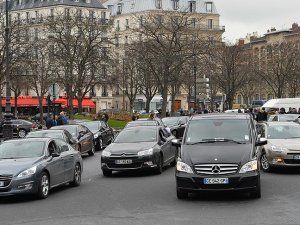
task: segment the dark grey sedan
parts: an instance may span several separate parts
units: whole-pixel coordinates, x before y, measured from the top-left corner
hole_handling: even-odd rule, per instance
[[[51,130],[67,130],[77,142],[78,144],[78,151],[82,153],[87,153],[92,156],[95,152],[94,137],[93,133],[86,127],[82,125],[63,125],[61,126],[57,126],[51,127],[50,131]]]
[[[116,138],[113,143],[108,146],[102,153],[101,160],[101,165],[104,176],[110,176],[114,170],[115,171],[145,169],[152,169],[158,174],[162,173],[162,168],[170,163],[173,167],[176,165],[177,147],[173,146],[171,142],[175,137],[167,133],[163,127],[157,126],[141,126],[128,128],[121,131]]]
[[[40,131],[31,132],[27,134],[26,138],[41,138],[45,137],[61,139],[72,146],[75,150],[78,150],[79,146],[77,140],[74,139],[70,133],[66,130],[38,130]]]
[[[37,197],[41,199],[47,198],[51,188],[68,183],[69,183],[73,186],[79,186],[81,182],[82,160],[80,153],[65,142],[59,139],[45,138],[30,138],[32,139],[12,140],[3,142],[0,146],[0,196],[6,196],[20,194],[36,194]]]

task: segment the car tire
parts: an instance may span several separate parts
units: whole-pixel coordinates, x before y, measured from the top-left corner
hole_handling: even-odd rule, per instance
[[[163,157],[160,153],[158,159],[157,163],[157,167],[155,169],[155,174],[161,174],[163,170]]]
[[[107,177],[111,177],[112,175],[112,171],[110,170],[102,170],[104,176]]]
[[[188,197],[188,192],[181,191],[178,187],[176,190],[178,200],[179,199],[187,199]]]
[[[260,181],[259,181],[255,190],[251,192],[250,193],[250,197],[256,199],[262,198],[261,197],[261,188]]]
[[[271,172],[271,170],[272,170],[270,165],[266,156],[266,154],[267,153],[263,152],[260,157],[260,168],[265,172]]]
[[[50,188],[50,182],[48,174],[46,172],[42,172],[40,176],[40,181],[39,179],[38,187],[37,198],[40,199],[44,199],[48,197]]]
[[[92,149],[87,153],[91,156],[93,156],[95,153],[95,146],[93,142],[92,147]]]
[[[80,186],[81,182],[81,167],[79,163],[78,162],[75,166],[74,171],[74,175],[72,183],[71,181],[70,184],[71,186],[75,187]]]
[[[26,134],[27,134],[26,130],[22,129],[21,128],[18,132],[18,137],[21,138],[25,138]]]

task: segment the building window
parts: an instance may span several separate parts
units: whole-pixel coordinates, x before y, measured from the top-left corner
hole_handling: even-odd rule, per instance
[[[129,19],[124,20],[126,21],[125,25],[127,30],[129,27]]]
[[[142,34],[139,34],[139,41],[142,42]]]
[[[17,20],[19,24],[20,21],[20,13],[17,13]]]
[[[191,20],[191,24],[192,28],[196,28],[196,18],[192,18]]]
[[[206,12],[212,12],[212,2],[206,2]]]
[[[54,15],[54,9],[50,9],[50,17],[52,17],[53,19]]]
[[[108,97],[108,94],[106,85],[102,85],[102,92],[101,96],[104,97]]]
[[[34,39],[37,40],[38,40],[38,28],[35,28],[34,31]]]
[[[161,9],[162,7],[162,0],[155,0],[155,6],[157,9]]]
[[[26,12],[26,22],[29,23],[29,12]]]
[[[139,27],[142,28],[143,26],[143,18],[144,20],[143,16],[140,16],[139,23]]]
[[[117,35],[115,38],[115,46],[118,47],[119,45],[119,37]]]
[[[115,22],[117,23],[116,26],[116,31],[120,31],[120,21],[118,20]]]
[[[106,12],[101,12],[101,18],[104,20],[106,20]]]
[[[173,8],[174,10],[178,10],[179,6],[179,0],[172,0],[173,2]]]
[[[196,1],[189,1],[189,11],[191,12],[195,12],[196,10]]]
[[[208,29],[213,29],[213,20],[212,19],[208,19]]]
[[[89,17],[90,19],[94,19],[94,12],[95,11],[91,10],[89,12]]]
[[[81,9],[77,9],[76,12],[77,17],[80,18],[82,17],[82,10]]]
[[[65,17],[68,18],[69,18],[70,14],[70,10],[71,9],[67,8],[65,10]]]
[[[121,14],[122,12],[123,5],[120,3],[117,5],[117,14]]]
[[[128,44],[128,36],[125,36],[125,44]]]

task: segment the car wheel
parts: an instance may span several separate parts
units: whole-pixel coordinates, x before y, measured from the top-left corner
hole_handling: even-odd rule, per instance
[[[250,192],[250,197],[253,198],[257,199],[261,198],[261,186],[259,181],[256,188],[254,191]]]
[[[23,138],[25,137],[27,133],[26,130],[22,129],[21,128],[18,132],[18,137]]]
[[[47,198],[49,193],[50,187],[50,183],[48,174],[44,172],[43,171],[40,177],[38,189],[37,195],[38,199],[43,199]]]
[[[178,187],[176,190],[178,191],[176,191],[177,195],[177,198],[180,199],[187,199],[188,197],[188,192],[181,191]]]
[[[79,163],[78,162],[75,166],[74,171],[74,176],[73,181],[69,184],[72,186],[77,187],[75,186],[80,186],[81,182],[81,167]]]
[[[112,176],[112,171],[110,170],[102,170],[103,174],[105,177],[109,177]]]
[[[157,167],[155,169],[155,173],[157,174],[161,174],[163,170],[163,158],[161,154],[160,154],[157,161]]]
[[[91,156],[93,156],[95,153],[95,146],[96,145],[92,144],[92,149],[87,153]]]
[[[263,152],[260,158],[260,165],[261,169],[265,172],[269,172],[271,171],[271,167],[269,163],[265,152]]]

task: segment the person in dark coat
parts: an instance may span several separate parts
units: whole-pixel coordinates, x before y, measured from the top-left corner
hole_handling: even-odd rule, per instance
[[[64,122],[63,113],[61,112],[57,119],[57,125],[59,126],[60,125],[64,125]]]
[[[53,126],[54,122],[53,115],[51,114],[50,113],[46,120],[46,125],[47,129],[49,129]]]

